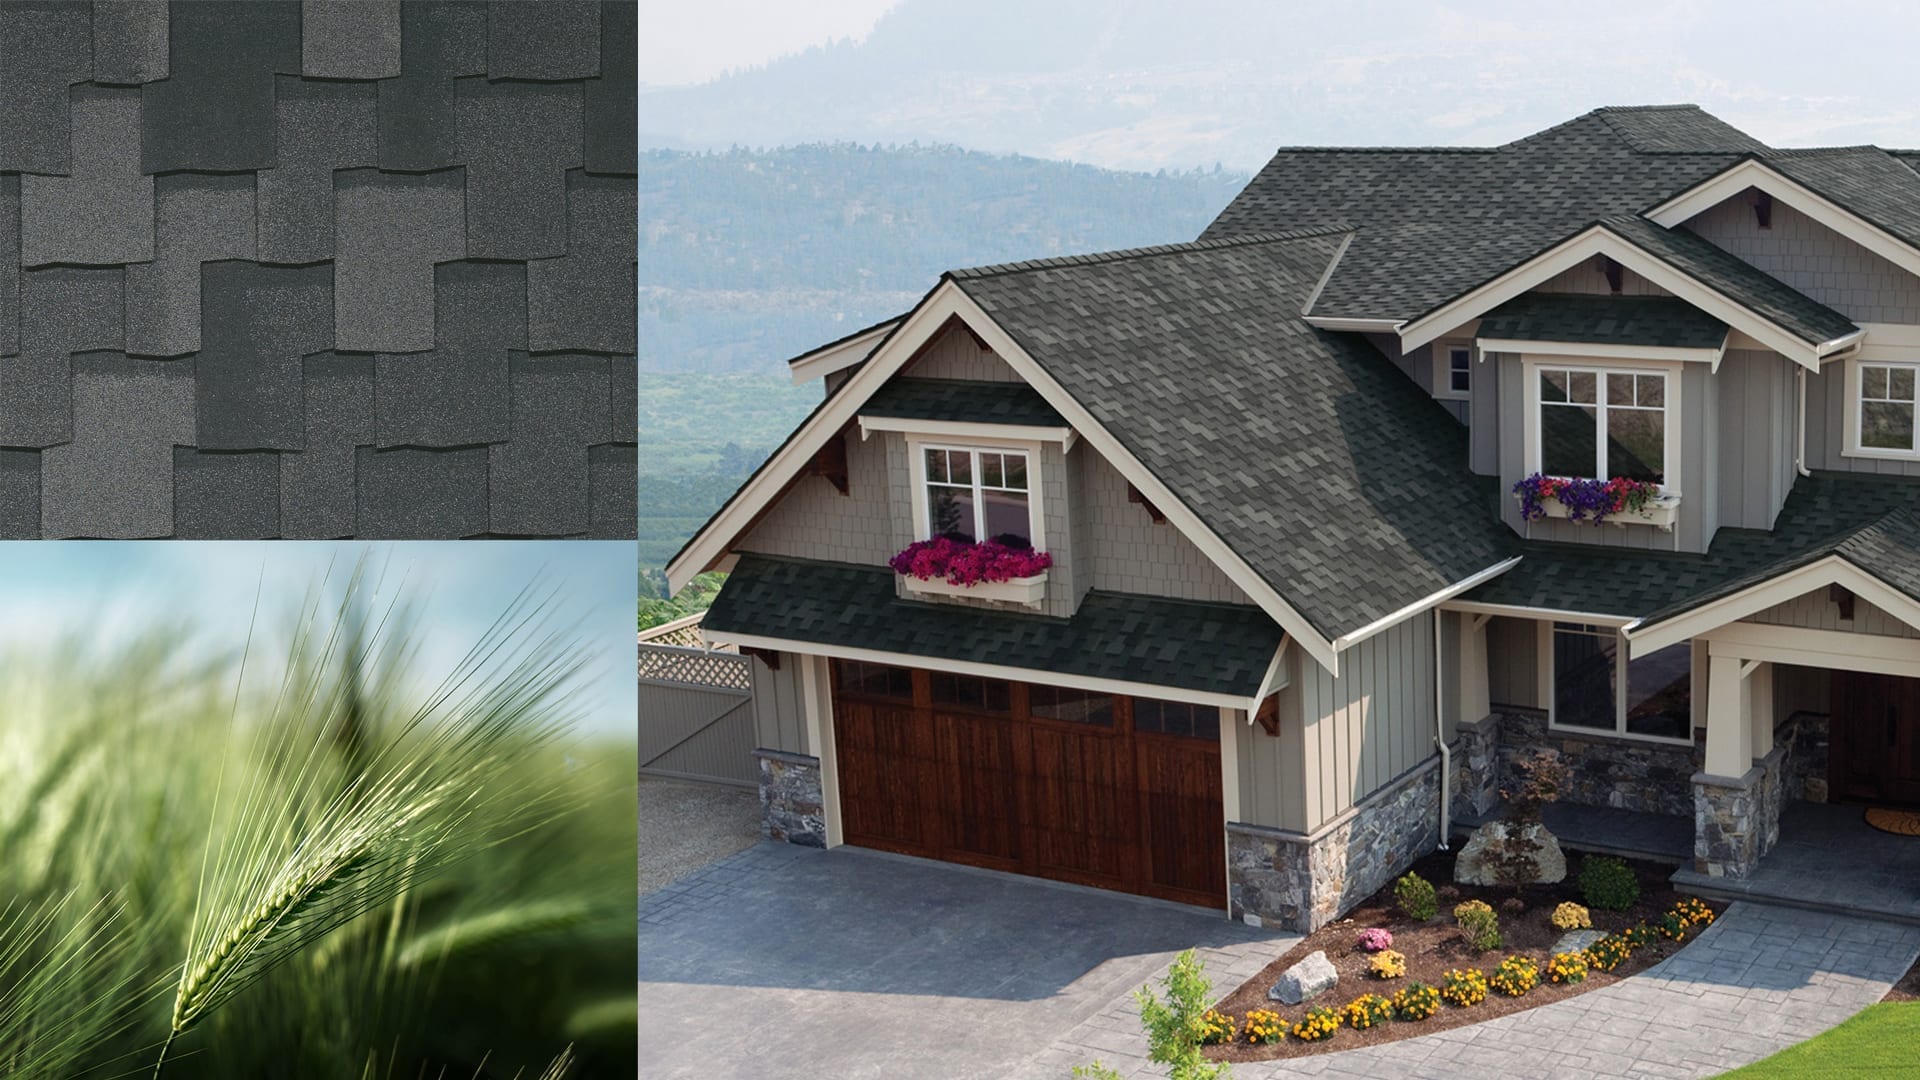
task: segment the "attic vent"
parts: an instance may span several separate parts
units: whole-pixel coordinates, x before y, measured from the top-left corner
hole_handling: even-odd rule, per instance
[[[1771,229],[1771,215],[1773,207],[1773,200],[1772,195],[1764,191],[1756,191],[1753,204],[1759,229]]]

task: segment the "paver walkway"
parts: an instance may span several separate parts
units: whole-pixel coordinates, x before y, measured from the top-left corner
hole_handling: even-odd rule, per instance
[[[1235,1080],[1276,1080],[1293,1077],[1450,1078],[1468,1076],[1586,1080],[1607,1077],[1708,1077],[1754,1061],[1824,1031],[1880,998],[1920,955],[1920,928],[1741,901],[1684,950],[1634,978],[1577,997],[1481,1023],[1379,1046],[1286,1061],[1235,1065]],[[1145,1046],[1131,1000],[1120,998],[1030,1062],[1021,1077],[1061,1080],[1072,1065],[1100,1058],[1128,1077],[1161,1075],[1144,1061]],[[1236,945],[1211,951],[1211,960],[1243,967],[1248,955],[1274,956],[1270,947]],[[1237,981],[1217,976],[1216,993],[1230,991]]]

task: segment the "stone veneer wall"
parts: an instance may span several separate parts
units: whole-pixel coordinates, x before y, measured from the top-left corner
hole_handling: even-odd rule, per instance
[[[1472,722],[1463,722],[1457,725],[1457,738],[1449,747],[1451,762],[1449,815],[1454,819],[1477,818],[1491,810],[1499,801],[1500,771],[1499,737],[1501,717],[1496,713]]]
[[[1696,840],[1694,870],[1710,876],[1736,878],[1748,876],[1778,840],[1780,810],[1786,796],[1782,783],[1788,772],[1789,745],[1778,745],[1739,779],[1698,774],[1691,778],[1695,801]]]
[[[820,763],[818,757],[761,748],[753,751],[758,763],[760,801],[762,812],[762,834],[771,839],[817,848],[826,847],[826,833]]]
[[[1828,779],[1830,718],[1824,714],[1797,711],[1776,733],[1776,743],[1786,745],[1789,751],[1784,774],[1783,794],[1784,798],[1820,803],[1828,802]]]
[[[1516,778],[1515,762],[1543,746],[1557,750],[1570,767],[1571,778],[1560,797],[1563,802],[1683,816],[1694,813],[1694,794],[1690,780],[1703,764],[1703,744],[1687,745],[1549,730],[1544,711],[1503,706],[1497,712],[1500,768],[1496,787],[1512,786]]]
[[[1437,846],[1441,772],[1437,755],[1403,775],[1314,833],[1306,834],[1236,822],[1227,823],[1230,914],[1251,924],[1307,933],[1331,922]]]

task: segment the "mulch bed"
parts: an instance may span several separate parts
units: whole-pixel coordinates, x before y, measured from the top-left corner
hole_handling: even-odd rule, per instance
[[[1892,986],[1882,1000],[1890,1002],[1905,1002],[1920,1001],[1920,961],[1917,962]]]
[[[1233,1044],[1206,1048],[1206,1056],[1217,1061],[1262,1061],[1373,1046],[1519,1012],[1610,985],[1654,965],[1682,946],[1664,940],[1642,947],[1611,972],[1592,971],[1582,983],[1567,985],[1548,983],[1545,973],[1552,946],[1562,934],[1548,920],[1561,901],[1584,903],[1576,879],[1580,856],[1571,854],[1568,879],[1558,884],[1508,887],[1453,885],[1453,854],[1437,852],[1417,862],[1411,869],[1440,889],[1439,914],[1427,923],[1415,923],[1398,911],[1390,884],[1357,906],[1346,917],[1316,931],[1216,1004],[1216,1008],[1235,1017],[1237,1030],[1251,1008],[1276,1010],[1289,1026],[1304,1018],[1308,1004],[1339,1008],[1365,993],[1387,996],[1417,980],[1439,989],[1448,969],[1475,967],[1489,973],[1508,955],[1528,955],[1540,965],[1540,984],[1518,999],[1493,992],[1482,1003],[1467,1008],[1443,1003],[1438,1013],[1424,1021],[1393,1021],[1362,1031],[1343,1026],[1330,1038],[1309,1042],[1288,1036],[1276,1045]],[[1654,922],[1683,897],[1667,884],[1671,866],[1628,860],[1641,885],[1640,902],[1627,912],[1590,911],[1594,928],[1610,932],[1625,930],[1643,920]],[[1268,999],[1268,990],[1287,968],[1318,949],[1325,952],[1341,979],[1334,988],[1302,1006],[1286,1006]],[[1505,942],[1500,949],[1478,954],[1465,943],[1451,913],[1455,904],[1477,898],[1496,908]],[[1383,926],[1394,934],[1392,948],[1406,955],[1407,975],[1399,979],[1377,980],[1368,972],[1369,955],[1354,946],[1360,929]],[[1516,896],[1526,907],[1516,914],[1501,905]],[[1709,903],[1717,918],[1725,909],[1724,903]]]

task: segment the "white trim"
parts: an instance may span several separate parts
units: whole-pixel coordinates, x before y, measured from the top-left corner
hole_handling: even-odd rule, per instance
[[[1751,187],[1760,190],[1916,276],[1920,276],[1920,251],[1865,219],[1782,174],[1759,160],[1747,159],[1646,212],[1645,216],[1659,225],[1674,227],[1720,204]]]
[[[1920,628],[1920,603],[1880,581],[1836,553],[1646,627],[1638,620],[1623,629],[1636,655],[1642,655],[1689,638],[1706,635],[1747,617],[1820,588],[1837,583],[1910,626]]]
[[[1609,344],[1514,340],[1510,339],[1479,339],[1477,343],[1484,352],[1524,353],[1540,356],[1591,358],[1622,361],[1689,362],[1706,362],[1716,371],[1725,353],[1724,340],[1721,347],[1712,349]]]
[[[816,656],[794,656],[800,664],[802,703],[807,726],[809,747],[820,764],[822,784],[822,802],[826,848],[838,847],[844,842],[837,768],[837,749],[834,735],[831,678],[825,658]]]
[[[1920,392],[1915,403],[1915,445],[1906,451],[1888,448],[1871,448],[1861,445],[1861,416],[1864,406],[1864,366],[1905,368],[1914,372],[1916,383],[1920,385],[1920,354],[1909,352],[1897,358],[1865,355],[1864,349],[1845,358],[1842,363],[1843,391],[1843,440],[1841,456],[1853,458],[1912,461],[1920,458]]]
[[[1634,621],[1632,616],[1608,615],[1520,605],[1454,600],[1442,605],[1448,610],[1475,613],[1485,616],[1495,615],[1539,620],[1543,619],[1617,626],[1624,626]]]
[[[1244,710],[1249,724],[1254,721],[1254,717],[1264,700],[1271,694],[1287,687],[1291,683],[1284,670],[1283,662],[1290,639],[1284,635],[1263,677],[1260,685]]]
[[[955,585],[940,577],[922,579],[911,576],[899,576],[902,587],[909,592],[931,595],[950,596],[989,601],[1011,602],[1037,607],[1044,599],[1048,574],[1044,570],[1038,574],[996,582],[983,581],[972,585]]]
[[[878,650],[715,631],[713,640],[742,647],[769,649],[799,655],[861,661],[1100,692],[1214,706],[1223,709],[1243,709],[1247,699],[1240,696],[990,664],[887,652]]]
[[[1602,225],[1595,225],[1400,328],[1402,350],[1411,350],[1450,333],[1456,327],[1594,257],[1604,255],[1736,329],[1743,330],[1765,346],[1805,366],[1817,369],[1819,356],[1831,343],[1813,346],[1769,320],[1681,272]],[[1835,341],[1849,343],[1862,333],[1858,331]]]
[[[1471,400],[1471,384],[1474,377],[1474,344],[1469,340],[1445,339],[1434,344],[1431,354],[1432,394],[1436,399],[1462,401]],[[1455,390],[1452,386],[1451,354],[1455,349],[1467,353],[1468,366],[1466,370],[1470,385],[1466,391]]]
[[[1840,631],[1749,623],[1732,623],[1706,634],[1710,655],[1736,661],[1786,663],[1920,678],[1920,642],[1914,639]]]
[[[1035,444],[1047,442],[1060,443],[1070,450],[1077,437],[1071,427],[1057,427],[999,424],[983,422],[930,420],[863,415],[857,417],[863,441],[874,432],[896,432],[927,439],[965,440],[976,445],[989,445],[1011,441]]]
[[[1543,707],[1547,715],[1547,729],[1551,732],[1563,732],[1603,738],[1671,745],[1693,745],[1693,713],[1689,711],[1687,736],[1681,737],[1651,735],[1629,731],[1626,727],[1627,710],[1628,668],[1633,658],[1629,654],[1630,644],[1622,627],[1613,627],[1615,643],[1614,665],[1614,681],[1615,715],[1613,729],[1603,729],[1559,723],[1557,719],[1556,686],[1557,675],[1553,645],[1556,630],[1552,621],[1543,621],[1540,625],[1545,629],[1540,638],[1543,648],[1538,661],[1544,673],[1545,693]]]
[[[1460,594],[1496,577],[1520,562],[1522,557],[1515,556],[1480,571],[1457,583],[1403,607],[1337,639],[1332,643],[1337,651],[1342,651],[1400,622],[1429,608],[1437,606]]]
[[[1396,333],[1405,324],[1404,320],[1385,318],[1318,316],[1309,315],[1302,317],[1306,323],[1319,329],[1338,332],[1359,332]]]
[[[904,320],[905,315],[878,325],[836,344],[817,349],[790,362],[790,373],[793,383],[798,385],[857,364],[866,359],[888,334]]]
[[[910,433],[906,440],[907,445],[913,536],[918,542],[930,539],[931,522],[928,513],[925,471],[925,450],[936,449],[975,452],[1017,453],[1027,457],[1029,522],[1029,543],[1035,552],[1046,552],[1045,509],[1041,478],[1041,447],[1040,443],[1005,440],[948,446],[945,441],[930,438],[924,441]],[[984,507],[978,501],[975,507],[984,514]],[[981,531],[977,520],[976,532]],[[976,540],[988,539],[977,535]]]
[[[1306,316],[1312,309],[1352,243],[1355,233],[1349,230],[1342,238],[1341,243],[1301,307],[1301,316]]]
[[[1609,374],[1656,374],[1664,376],[1664,424],[1663,439],[1665,480],[1660,484],[1661,494],[1678,498],[1682,494],[1681,453],[1683,432],[1681,428],[1683,366],[1676,361],[1643,361],[1633,366],[1594,362],[1578,363],[1566,358],[1554,357],[1546,358],[1522,354],[1521,358],[1523,389],[1523,463],[1529,474],[1542,472],[1541,408],[1538,371],[1542,367],[1596,373],[1596,422],[1603,411],[1606,397],[1605,376]],[[1606,445],[1605,431],[1602,425],[1597,431],[1596,454],[1602,453]],[[1608,475],[1594,478],[1606,481]]]

